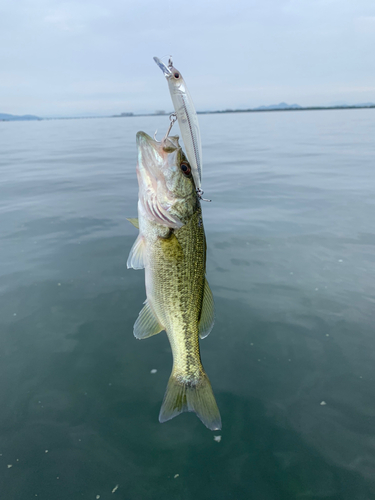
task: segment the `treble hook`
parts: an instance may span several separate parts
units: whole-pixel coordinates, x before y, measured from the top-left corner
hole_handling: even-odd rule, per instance
[[[172,128],[174,123],[177,121],[177,117],[176,113],[172,113],[169,117],[170,121],[170,125],[166,134],[163,140],[166,140]]]
[[[196,189],[196,190],[198,198],[203,201],[208,202],[212,202],[212,200],[203,198],[202,196],[204,192],[204,191],[199,188]]]

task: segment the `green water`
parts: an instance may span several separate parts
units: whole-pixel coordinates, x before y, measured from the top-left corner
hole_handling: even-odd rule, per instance
[[[362,500],[375,499],[375,340],[374,336],[375,268],[374,192],[375,114],[373,110],[294,112],[200,116],[204,160],[203,189],[212,202],[203,206],[208,249],[207,273],[216,303],[216,323],[211,335],[201,343],[203,363],[211,381],[222,416],[223,430],[212,433],[192,414],[184,414],[162,425],[157,418],[173,361],[165,332],[142,342],[133,338],[132,327],[145,298],[144,272],[126,269],[126,259],[138,231],[125,220],[136,215],[137,194],[135,133],[139,130],[162,136],[167,126],[165,117],[0,123],[0,203],[1,225],[0,266],[0,499],[11,500],[123,499],[129,500],[166,498],[175,500],[226,499],[282,500],[301,499]]]

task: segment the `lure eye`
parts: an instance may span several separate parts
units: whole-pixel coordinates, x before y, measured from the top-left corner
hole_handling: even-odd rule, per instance
[[[177,80],[180,76],[180,75],[177,71],[175,74],[174,72],[174,76]]]
[[[180,167],[182,171],[186,176],[190,175],[191,171],[191,169],[189,165],[185,163],[181,163]]]

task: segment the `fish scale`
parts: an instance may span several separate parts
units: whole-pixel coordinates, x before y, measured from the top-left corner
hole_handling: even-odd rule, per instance
[[[203,371],[200,359],[198,333],[198,325],[202,306],[205,270],[205,239],[203,225],[199,226],[198,221],[202,219],[200,206],[188,222],[181,228],[174,231],[174,235],[179,245],[171,245],[169,240],[158,239],[152,250],[151,259],[156,262],[153,281],[159,285],[154,295],[159,298],[155,306],[155,312],[160,317],[164,316],[163,321],[171,344],[174,361],[173,373],[177,374],[181,377],[191,378],[192,374]],[[170,265],[171,260],[170,253],[174,253],[175,266]],[[180,248],[182,254],[179,259]],[[170,336],[168,332],[174,332]]]

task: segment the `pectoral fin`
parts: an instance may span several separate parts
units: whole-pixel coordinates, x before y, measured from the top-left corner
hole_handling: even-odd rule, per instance
[[[164,329],[164,328],[159,322],[151,308],[146,300],[144,306],[140,312],[138,317],[134,325],[133,331],[134,335],[137,339],[144,339],[154,335],[158,333]]]
[[[145,252],[145,241],[142,235],[140,233],[137,238],[130,251],[129,256],[127,262],[127,268],[139,269],[143,269],[145,266],[144,262]]]
[[[127,219],[132,225],[138,229],[139,229],[139,223],[138,218],[127,218]]]
[[[201,339],[202,339],[208,336],[212,329],[214,324],[214,304],[212,292],[209,286],[207,279],[205,279],[203,300],[201,316],[199,326],[199,335]]]
[[[161,248],[162,248],[165,261],[170,262],[174,262],[182,260],[184,256],[182,247],[180,243],[174,233],[171,233],[169,237],[160,239]]]

